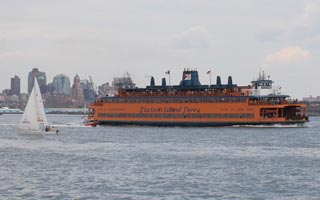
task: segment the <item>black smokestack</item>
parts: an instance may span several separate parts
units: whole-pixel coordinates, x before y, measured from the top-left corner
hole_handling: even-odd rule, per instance
[[[150,85],[151,87],[155,86],[155,81],[153,76],[152,76],[150,81]]]
[[[230,75],[228,78],[228,86],[232,86],[233,85],[232,81],[232,77]]]
[[[164,78],[162,78],[162,86],[165,87],[166,85],[166,79]]]
[[[216,84],[217,86],[221,86],[221,77],[219,76],[217,76]]]

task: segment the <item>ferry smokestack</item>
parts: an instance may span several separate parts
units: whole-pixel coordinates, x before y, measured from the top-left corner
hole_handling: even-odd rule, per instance
[[[153,76],[152,76],[150,81],[150,85],[151,87],[155,86],[155,81]]]
[[[232,81],[232,77],[230,75],[228,78],[228,86],[232,86],[233,85]]]
[[[221,77],[219,76],[217,76],[216,84],[217,86],[221,86]]]
[[[198,73],[198,71],[194,70],[190,70],[188,69],[183,72],[182,79],[180,83],[180,86],[201,86],[201,84],[199,80]]]
[[[166,85],[166,79],[164,78],[162,78],[162,86],[165,87]]]

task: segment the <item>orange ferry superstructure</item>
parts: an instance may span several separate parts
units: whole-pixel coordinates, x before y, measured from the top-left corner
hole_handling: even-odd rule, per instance
[[[179,85],[173,86],[167,86],[164,78],[161,86],[156,86],[152,76],[150,85],[145,88],[119,89],[118,94],[114,96],[108,96],[97,99],[89,108],[89,119],[97,122],[101,125],[140,125],[163,126],[219,126],[242,125],[281,124],[302,124],[308,121],[305,104],[290,100],[288,95],[281,95],[279,88],[272,87],[273,81],[260,74],[258,79],[252,81],[250,86],[238,86],[232,83],[232,77],[229,76],[227,84],[221,84],[221,79],[218,75],[216,85],[201,85],[198,78],[198,72],[195,70],[184,70],[182,80]]]

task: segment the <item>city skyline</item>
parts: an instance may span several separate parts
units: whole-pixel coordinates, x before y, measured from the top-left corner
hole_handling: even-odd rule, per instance
[[[50,84],[55,84],[55,80],[58,76],[60,78],[62,77],[70,79],[69,81],[75,77],[75,76],[79,76],[81,79],[81,81],[84,81],[90,78],[89,76],[87,77],[81,77],[76,73],[70,76],[66,75],[67,74],[60,73],[53,75],[48,74],[50,78],[48,79],[47,73],[39,68],[30,68],[29,72],[24,76],[17,73],[9,78],[9,80],[7,80],[9,84],[9,86],[8,87],[0,88],[0,93],[4,90],[11,89],[12,85],[12,79],[17,78],[21,79],[20,80],[19,85],[20,83],[20,93],[29,93],[29,86],[32,90],[33,82],[29,84],[29,77],[33,70],[41,70],[40,73],[43,73],[42,76],[45,76],[46,81],[44,82],[45,84],[45,86],[50,86]],[[61,90],[60,85],[55,89],[60,90]],[[72,86],[70,81],[70,88]],[[32,78],[30,80],[34,78],[30,77]]]
[[[92,77],[97,86],[111,81],[113,77],[119,77],[128,72],[138,87],[145,87],[150,81],[150,76],[154,76],[157,85],[161,84],[161,79],[169,77],[164,73],[170,69],[171,85],[179,84],[183,68],[198,69],[201,84],[209,84],[209,78],[206,72],[211,69],[212,81],[219,74],[223,83],[227,82],[227,77],[231,74],[236,85],[247,85],[258,76],[260,69],[265,71],[275,83],[283,88],[283,92],[300,99],[310,95],[319,96],[318,87],[314,80],[318,79],[320,59],[320,2],[313,1],[285,0],[281,1],[271,0],[256,1],[252,0],[230,1],[188,0],[184,1],[174,0],[169,3],[158,0],[154,1],[141,0],[135,1],[108,1],[94,0],[89,3],[85,1],[49,1],[31,0],[27,2],[13,0],[0,2],[0,67],[1,71],[0,90],[10,88],[10,78],[17,75],[21,78],[21,86],[27,84],[27,75],[31,68],[37,68],[47,73],[47,80],[51,81],[55,75],[62,73],[72,78],[76,73],[82,78]],[[26,92],[27,88],[22,86],[21,92]]]

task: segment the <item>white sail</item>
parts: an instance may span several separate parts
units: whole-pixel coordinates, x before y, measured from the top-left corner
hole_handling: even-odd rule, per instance
[[[25,109],[19,124],[19,129],[35,131],[39,131],[44,130],[45,126],[47,126],[48,122],[46,117],[43,103],[40,90],[39,85],[36,78],[35,77],[34,84],[32,91],[30,95]]]

